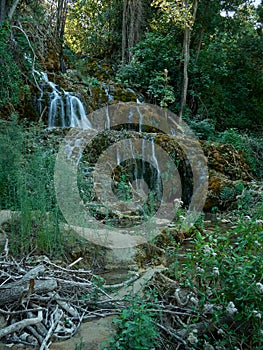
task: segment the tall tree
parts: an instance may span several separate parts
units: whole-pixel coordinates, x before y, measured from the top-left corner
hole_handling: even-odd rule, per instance
[[[198,0],[193,0],[193,2],[191,5],[189,0],[183,0],[184,12],[187,16],[185,21],[184,28],[183,54],[184,59],[183,78],[181,97],[180,107],[179,112],[179,120],[183,119],[182,118],[184,108],[186,104],[186,100],[188,87],[188,69],[190,57],[190,51],[191,31],[192,29],[195,21],[198,4]]]
[[[181,121],[184,109],[186,103],[187,92],[188,86],[188,69],[190,58],[190,52],[191,32],[193,28],[195,22],[198,5],[198,0],[177,0],[173,1],[167,0],[155,0],[153,3],[154,6],[159,6],[167,15],[167,19],[173,22],[182,29],[184,33],[183,40],[183,77],[181,89],[181,95],[179,111],[178,115]]]
[[[128,58],[128,62],[132,56],[129,50],[131,48],[137,43],[141,40],[144,19],[143,6],[142,0],[123,0],[123,10],[122,33],[122,58],[123,64]]]
[[[4,20],[8,18],[8,20],[11,20],[18,5],[20,0],[12,0],[14,1],[8,0],[0,0],[0,26]]]
[[[6,15],[6,0],[1,0],[0,5],[0,26],[1,24],[5,19]]]
[[[56,36],[60,42],[63,42],[63,40],[65,28],[66,19],[68,7],[68,0],[57,0],[56,19],[56,25],[55,30]]]
[[[120,0],[110,0],[106,1],[96,0],[75,0],[74,2],[70,1],[66,24],[65,33],[66,42],[73,51],[91,56],[101,57],[102,58],[116,53],[117,52],[120,57],[121,43],[122,20],[121,13],[122,15],[123,2]]]

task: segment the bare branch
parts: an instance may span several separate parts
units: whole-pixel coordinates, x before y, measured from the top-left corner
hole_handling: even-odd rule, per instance
[[[39,315],[35,318],[24,319],[24,320],[17,322],[0,330],[0,339],[3,337],[15,332],[17,332],[26,327],[32,325],[34,325],[42,321],[43,319],[43,311],[39,311],[38,314]]]

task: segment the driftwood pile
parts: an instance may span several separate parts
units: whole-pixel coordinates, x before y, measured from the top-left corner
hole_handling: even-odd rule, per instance
[[[89,271],[81,269],[74,269],[74,262],[67,267],[63,267],[51,262],[47,257],[35,258],[25,258],[18,262],[8,256],[8,249],[6,244],[5,252],[0,258],[0,341],[6,343],[21,344],[42,350],[48,350],[52,342],[67,339],[74,335],[82,322],[89,319],[111,315],[117,315],[120,311],[121,305],[99,286],[97,277]]]
[[[213,330],[219,330],[223,323],[233,323],[233,318],[228,315],[215,323],[213,319],[213,307],[209,303],[200,309],[196,294],[181,287],[179,283],[166,276],[163,272],[164,268],[155,268],[147,270],[141,277],[136,274],[125,282],[109,286],[101,284],[101,279],[90,271],[82,269],[74,269],[79,259],[67,266],[62,266],[50,261],[48,257],[27,257],[18,262],[8,255],[8,244],[0,258],[0,341],[9,344],[23,344],[29,347],[42,350],[48,350],[53,342],[69,339],[77,332],[82,322],[96,318],[119,314],[121,310],[129,304],[128,294],[136,294],[136,303],[144,303],[145,289],[157,291],[158,298],[150,301],[151,307],[147,308],[160,332],[161,349],[192,349],[193,342],[200,336]],[[112,294],[111,290],[116,290]]]

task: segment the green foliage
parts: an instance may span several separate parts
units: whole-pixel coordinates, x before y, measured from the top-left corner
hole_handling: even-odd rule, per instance
[[[203,114],[208,112],[210,117],[217,121],[217,128],[222,129],[235,126],[243,129],[254,125],[258,125],[259,115],[262,114],[262,72],[257,69],[262,63],[262,55],[257,48],[262,47],[262,37],[257,36],[255,32],[251,31],[251,26],[250,29],[245,30],[241,33],[231,33],[231,31],[218,31],[205,42],[199,56],[198,65],[191,64],[190,72],[191,78],[191,89],[198,92],[205,105],[198,103],[198,113]]]
[[[241,195],[244,189],[244,186],[242,181],[240,181],[233,187],[225,186],[227,187],[222,188],[221,192],[220,193],[220,197],[223,203],[225,202],[228,203],[232,201],[235,201],[237,196]]]
[[[195,118],[189,117],[187,119],[188,124],[194,132],[199,139],[205,140],[209,140],[214,139],[215,133],[215,123],[210,119],[199,119],[200,116],[197,115]]]
[[[165,71],[164,73],[158,72],[155,77],[151,78],[149,84],[148,90],[147,92],[150,97],[151,95],[151,99],[154,99],[159,102],[160,106],[163,107],[167,107],[167,106],[175,101],[175,97],[174,90],[172,86],[168,85],[168,78],[165,74]]]
[[[0,108],[7,107],[16,107],[19,103],[22,91],[22,73],[18,65],[15,63],[9,41],[10,37],[10,29],[9,25],[5,23],[0,28],[0,76]]]
[[[128,174],[122,174],[121,176],[120,174],[120,179],[117,183],[117,187],[115,191],[117,195],[118,198],[122,201],[128,201],[133,198],[131,187],[129,184]]]
[[[17,179],[21,168],[23,164],[23,159],[22,155],[23,147],[23,140],[22,127],[18,124],[16,115],[13,115],[11,122],[0,120],[0,143],[1,147],[0,162],[0,194],[1,192],[0,203],[1,209],[16,209],[17,185]]]
[[[110,345],[103,350],[153,350],[157,348],[158,344],[158,332],[156,327],[154,323],[154,319],[148,309],[152,305],[145,302],[141,302],[135,299],[125,308],[120,312],[119,318],[115,319],[115,322],[118,328],[117,333],[114,338],[110,340]]]
[[[241,217],[236,228],[224,233],[218,232],[212,235],[208,234],[203,236],[197,235],[193,249],[188,249],[179,269],[178,262],[174,262],[174,270],[170,268],[171,274],[198,297],[198,302],[194,308],[198,315],[195,320],[196,324],[202,319],[209,308],[213,319],[213,331],[196,334],[199,344],[195,348],[201,349],[206,342],[214,346],[224,349],[240,348],[247,349],[262,349],[262,324],[261,319],[263,311],[262,298],[263,287],[262,280],[263,273],[262,254],[263,237],[262,224],[262,213],[263,206],[262,200],[258,205],[253,217]]]
[[[27,129],[18,123],[15,115],[10,122],[4,121],[0,121],[0,147],[2,151],[0,158],[0,182],[1,186],[0,209],[6,209],[13,210],[18,212],[8,228],[10,235],[10,245],[13,253],[20,254],[27,254],[35,248],[48,253],[53,254],[59,253],[62,248],[62,239],[58,223],[59,215],[59,210],[56,204],[53,183],[53,172],[55,156],[52,150],[47,150],[38,142],[34,127]]]
[[[168,84],[168,82],[178,79],[178,62],[180,55],[180,47],[176,46],[172,35],[168,35],[164,36],[159,33],[149,33],[146,38],[136,45],[132,50],[132,58],[130,62],[123,66],[121,66],[117,74],[117,80],[129,86],[133,86],[141,88],[148,96],[151,101],[155,101],[161,103],[165,106],[172,103],[179,96],[179,92],[174,89],[173,84]]]
[[[83,339],[81,336],[80,343],[75,345],[75,349],[73,350],[84,350],[85,343],[84,345],[83,340]]]
[[[65,31],[65,41],[70,48],[75,52],[103,58],[119,50],[121,46],[121,13],[122,9],[121,2],[117,0],[108,2],[95,1],[77,0],[70,7],[68,13]]]

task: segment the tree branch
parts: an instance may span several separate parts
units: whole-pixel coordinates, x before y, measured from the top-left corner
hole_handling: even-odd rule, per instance
[[[14,13],[19,2],[19,0],[15,0],[8,13],[8,18],[11,22],[12,16],[13,18]]]

